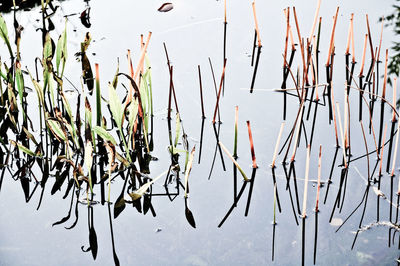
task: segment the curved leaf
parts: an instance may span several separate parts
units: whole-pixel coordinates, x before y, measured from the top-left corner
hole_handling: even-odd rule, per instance
[[[53,119],[49,118],[47,118],[46,121],[49,128],[54,135],[60,140],[67,141],[67,138],[59,122]]]
[[[26,147],[21,144],[16,142],[12,140],[10,140],[10,143],[15,146],[19,148],[18,149],[26,154],[34,157],[36,156],[41,157],[41,156],[40,152],[38,155],[36,154],[32,151]]]
[[[62,77],[64,70],[66,61],[68,56],[67,51],[67,31],[66,33],[67,19],[65,23],[65,28],[58,40],[56,54],[56,66],[57,72],[60,77]],[[62,66],[61,75],[59,69],[60,63],[62,63]]]
[[[12,52],[7,29],[6,23],[2,15],[0,13],[0,37],[3,39],[7,46],[9,51],[11,57],[13,55]]]
[[[98,135],[104,140],[111,142],[114,145],[116,145],[116,141],[112,135],[105,129],[99,126],[95,126],[94,128],[93,126],[93,131]]]

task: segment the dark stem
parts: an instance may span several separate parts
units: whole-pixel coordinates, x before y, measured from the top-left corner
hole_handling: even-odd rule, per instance
[[[261,46],[258,46],[257,48],[257,52],[256,63],[254,69],[253,75],[250,88],[250,93],[252,93],[253,92],[255,80],[258,67],[259,59],[261,51]]]

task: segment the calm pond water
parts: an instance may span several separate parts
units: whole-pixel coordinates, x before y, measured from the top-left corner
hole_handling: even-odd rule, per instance
[[[185,216],[185,202],[183,192],[172,202],[165,196],[152,196],[152,204],[156,215],[139,213],[131,204],[112,222],[115,252],[121,265],[300,265],[302,260],[302,226],[300,216],[296,215],[299,222],[297,227],[282,165],[283,153],[277,159],[276,178],[282,213],[276,212],[274,261],[271,261],[274,211],[274,188],[270,165],[282,120],[283,94],[272,90],[282,85],[282,56],[284,49],[286,26],[283,8],[295,6],[301,33],[307,37],[312,24],[317,1],[257,1],[256,6],[261,38],[263,43],[253,94],[248,93],[254,69],[250,66],[254,34],[254,20],[250,1],[227,1],[227,27],[225,92],[220,102],[221,124],[219,139],[233,152],[235,105],[239,106],[238,139],[238,162],[250,178],[252,165],[246,121],[250,121],[258,166],[248,216],[244,217],[249,187],[247,187],[237,206],[220,229],[219,224],[233,203],[233,169],[231,161],[223,154],[227,168],[224,172],[218,152],[212,174],[209,180],[216,142],[212,122],[216,98],[209,63],[211,58],[218,86],[222,71],[224,4],[221,0],[190,1],[176,0],[171,11],[163,13],[157,11],[163,2],[145,1],[95,1],[87,2],[72,0],[52,3],[60,7],[52,18],[56,29],[50,34],[55,41],[62,32],[66,15],[79,14],[90,6],[90,29],[82,25],[78,15],[70,16],[67,24],[69,56],[64,74],[74,86],[80,88],[81,63],[74,58],[88,30],[93,39],[87,53],[93,68],[98,62],[103,97],[108,99],[107,83],[113,80],[119,58],[121,72],[128,73],[127,49],[131,50],[135,66],[140,56],[140,34],[153,33],[148,49],[148,56],[151,63],[154,111],[154,149],[151,154],[159,160],[150,162],[150,175],[153,179],[170,166],[167,114],[170,77],[163,45],[165,41],[173,70],[173,80],[182,121],[191,148],[196,145],[196,154],[190,178],[190,207],[196,222],[196,228],[191,227]],[[15,164],[4,176],[0,193],[0,265],[114,265],[113,247],[107,205],[94,204],[91,208],[74,200],[70,219],[63,224],[51,226],[67,215],[71,202],[72,193],[65,199],[66,182],[55,195],[49,195],[56,178],[50,175],[39,210],[40,185],[27,204],[19,180],[15,181],[11,174],[17,171]],[[329,111],[326,105],[318,109],[310,161],[305,234],[305,265],[312,265],[314,252],[316,182],[318,173],[318,145],[322,145],[322,182],[318,220],[317,265],[395,265],[399,255],[398,243],[400,235],[391,233],[390,248],[388,226],[379,226],[358,234],[357,242],[351,251],[352,244],[361,219],[363,204],[337,233],[338,227],[363,200],[368,172],[365,158],[349,163],[345,198],[341,211],[336,209],[330,224],[330,217],[340,185],[342,150],[338,152],[326,204],[323,204],[336,147],[334,125],[328,123]],[[336,6],[340,6],[336,31],[336,52],[333,82],[335,101],[339,102],[343,119],[345,71],[345,52],[350,14],[354,13],[355,58],[360,61],[366,31],[365,14],[369,15],[373,45],[378,46],[381,26],[378,19],[392,11],[392,1],[364,1],[322,1],[320,12],[322,22],[320,46],[321,66],[325,63]],[[21,40],[21,64],[34,73],[34,58],[42,56],[40,8],[34,8],[28,12],[16,12],[16,18],[24,28]],[[351,143],[353,158],[366,153],[358,118],[358,91],[352,90],[350,94],[351,110]],[[307,152],[303,135],[295,160],[299,201],[302,206]],[[289,97],[286,122],[281,143],[286,139],[295,121],[299,105],[297,97]],[[362,226],[377,221],[377,195],[371,187]],[[198,163],[202,123],[197,65],[201,67],[205,114],[201,163]],[[98,248],[96,261],[86,250],[89,246],[88,214],[94,218],[90,223],[96,230]],[[36,92],[28,92],[28,113],[38,135],[38,124]],[[118,176],[111,187],[111,214],[124,183]],[[395,38],[390,28],[384,28],[381,57]],[[379,201],[380,221],[389,221],[389,203],[382,197]],[[380,189],[389,199],[390,189],[390,176],[384,170]],[[12,29],[13,13],[4,14],[12,40],[14,35]],[[163,181],[153,184],[152,193],[164,193]],[[302,63],[299,50],[292,65],[293,74]],[[7,48],[1,41],[0,50],[2,61],[8,60]],[[66,230],[75,220],[75,203],[80,217],[74,229]],[[369,152],[375,148],[372,135],[367,134]],[[379,114],[377,106],[374,116],[375,132],[379,126]],[[68,97],[74,110],[77,103],[76,93]],[[100,202],[100,189],[95,186],[95,200]],[[326,83],[325,70],[320,69],[321,83]],[[294,21],[291,17],[294,40],[298,42]],[[376,161],[376,154],[371,154],[371,173]],[[391,112],[387,107],[386,118],[390,129]],[[72,85],[64,80],[64,90],[73,90]],[[305,124],[308,133],[311,129],[312,121],[312,117]],[[388,86],[388,99],[392,100],[392,87]],[[89,97],[94,109],[96,99],[94,95]],[[396,193],[399,170],[394,180]],[[369,66],[370,58],[368,52],[365,64]],[[87,196],[81,189],[80,200]],[[105,102],[103,112],[109,116]],[[40,169],[34,167],[33,171],[40,175]],[[364,120],[364,127],[368,129],[368,120]],[[32,178],[31,192],[36,184]],[[239,188],[243,184],[238,174]],[[289,78],[288,88],[294,84]],[[291,193],[295,189],[291,180]],[[383,63],[379,68],[383,75]],[[128,86],[126,79],[120,81]],[[364,108],[364,117],[369,116]],[[184,164],[184,155],[179,162]],[[360,70],[357,63],[355,73]]]

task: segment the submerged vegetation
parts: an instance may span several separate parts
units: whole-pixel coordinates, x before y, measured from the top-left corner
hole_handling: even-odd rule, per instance
[[[92,64],[88,50],[93,38],[88,31],[75,56],[80,63],[82,71],[80,85],[72,84],[65,74],[66,66],[73,53],[68,48],[68,17],[65,18],[65,27],[56,40],[51,16],[57,10],[50,1],[41,0],[40,11],[42,15],[41,39],[43,49],[35,60],[35,69],[26,69],[20,50],[22,27],[14,15],[13,28],[0,14],[0,36],[8,52],[2,59],[0,69],[0,192],[4,178],[11,177],[20,183],[27,203],[36,192],[41,190],[37,210],[41,206],[46,187],[51,187],[51,195],[63,192],[63,198],[72,197],[67,216],[56,222],[52,226],[63,224],[71,219],[71,212],[75,207],[75,221],[68,229],[75,227],[78,221],[78,203],[86,203],[88,211],[89,247],[81,247],[84,252],[91,252],[94,260],[98,255],[98,242],[93,220],[93,204],[107,205],[108,210],[114,263],[120,265],[114,242],[113,221],[130,205],[140,213],[156,216],[156,209],[152,202],[152,196],[161,196],[171,201],[183,195],[186,220],[191,227],[196,228],[195,212],[189,208],[190,176],[196,154],[201,159],[205,113],[201,69],[198,65],[201,108],[201,125],[200,142],[198,148],[189,142],[178,106],[179,97],[174,88],[174,71],[165,42],[164,47],[169,76],[167,107],[168,150],[169,166],[160,174],[150,170],[152,162],[158,160],[153,154],[156,143],[155,135],[152,72],[148,48],[151,42],[152,33],[140,36],[139,59],[135,67],[129,49],[127,53],[128,72],[121,72],[118,59],[115,75],[108,80],[100,75],[101,65]],[[310,181],[316,184],[317,190],[314,211],[315,222],[313,254],[314,265],[317,261],[318,216],[321,209],[329,210],[329,222],[342,210],[345,200],[350,195],[346,190],[350,167],[363,160],[367,175],[359,187],[365,191],[360,203],[337,230],[363,205],[362,211],[352,247],[356,244],[357,236],[368,229],[381,225],[389,229],[389,247],[398,238],[400,249],[399,222],[400,179],[397,192],[395,187],[399,133],[398,112],[396,108],[396,78],[393,79],[393,95],[391,99],[387,95],[389,77],[398,67],[394,62],[388,64],[389,52],[385,50],[384,77],[380,76],[381,38],[378,46],[373,44],[367,15],[362,55],[359,59],[360,73],[356,74],[356,65],[353,14],[350,19],[347,45],[345,53],[345,83],[342,88],[334,83],[333,71],[337,54],[335,38],[339,7],[336,11],[328,45],[326,64],[321,65],[320,40],[322,19],[319,15],[321,1],[318,1],[309,37],[301,35],[295,7],[285,9],[286,35],[283,52],[282,85],[276,91],[283,94],[283,118],[272,158],[271,171],[272,183],[268,190],[274,198],[269,206],[273,211],[272,261],[275,257],[275,236],[279,230],[278,225],[284,196],[289,195],[291,209],[287,210],[297,226],[302,221],[302,265],[306,264],[307,241],[306,224],[311,214],[308,191]],[[215,106],[212,120],[214,155],[208,179],[212,176],[215,163],[220,161],[223,171],[228,171],[223,157],[228,157],[232,161],[233,183],[233,198],[230,207],[217,226],[222,227],[238,204],[248,186],[248,192],[244,215],[248,217],[259,164],[256,160],[255,145],[250,120],[246,122],[248,132],[250,151],[246,157],[251,163],[251,176],[239,162],[238,149],[238,123],[239,107],[235,107],[233,154],[220,140],[221,127],[220,106],[225,93],[225,71],[229,61],[226,54],[227,15],[224,1],[223,66],[218,87],[210,57],[209,61],[215,92]],[[326,144],[318,146],[318,180],[310,180],[310,156],[317,153],[313,141],[320,132],[315,129],[317,120],[326,119],[329,125],[326,130],[334,131],[335,152],[333,156],[326,155]],[[250,94],[258,91],[254,87],[262,47],[255,2],[251,5],[255,22],[252,62],[254,66],[251,78]],[[365,225],[364,217],[370,193],[376,196],[376,220]],[[362,138],[366,150],[358,155],[352,147],[352,138]],[[66,95],[65,83],[71,83],[77,95],[76,106]],[[81,16],[84,27],[90,27],[89,8]],[[344,90],[343,104],[335,99],[337,89]],[[172,10],[172,3],[165,3],[158,11],[165,12]],[[306,162],[296,161],[296,154],[306,152]],[[289,103],[296,112],[293,120],[289,120]],[[329,171],[321,174],[321,165],[330,163]],[[162,184],[163,191],[154,191],[153,186],[156,182]],[[279,187],[278,176],[284,176],[285,187]],[[320,190],[326,184],[324,199],[320,201]],[[306,171],[299,179],[299,163]],[[29,111],[33,104],[38,106],[33,116]],[[15,30],[15,40],[10,39],[10,30]],[[390,192],[383,184],[387,179],[390,183]],[[297,43],[293,37],[294,25],[297,33]],[[303,189],[297,184],[300,180],[305,183]],[[331,202],[327,200],[332,184]],[[370,157],[375,154],[377,159],[374,164]],[[388,207],[389,215],[381,214]],[[238,170],[242,180],[241,184],[237,177]],[[300,209],[301,191],[304,196]],[[316,112],[323,108],[327,113]],[[380,103],[380,108],[374,108],[376,103]],[[282,166],[276,162],[282,158]],[[284,129],[293,122],[288,131]],[[299,67],[292,65],[299,61]]]

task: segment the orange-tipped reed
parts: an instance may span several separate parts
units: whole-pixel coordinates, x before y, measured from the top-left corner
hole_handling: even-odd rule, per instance
[[[293,12],[295,20],[296,27],[299,41],[299,45],[300,47],[301,53],[303,64],[303,69],[307,68],[306,67],[306,65],[304,51],[303,47],[304,47],[302,39],[300,32],[300,30],[298,22],[297,15],[295,7],[293,7]]]
[[[392,103],[394,109],[396,106],[396,102],[397,100],[396,96],[397,96],[396,92],[397,86],[397,79],[395,76],[393,80],[394,81],[393,86],[393,99]],[[392,121],[393,122],[397,121],[396,120],[396,113],[395,108],[394,110],[393,108]]]
[[[258,45],[258,47],[261,47],[261,41],[259,29],[258,24],[257,18],[256,16],[255,1],[253,1],[252,4],[254,18],[256,31],[257,35]]]
[[[372,39],[370,29],[369,23],[368,14],[366,14],[366,19],[368,34],[370,46],[371,56],[372,60],[376,59],[375,58],[373,48]]]
[[[295,47],[293,35],[291,26],[289,26],[289,33],[291,44],[292,51],[295,50]]]
[[[386,89],[387,79],[387,75],[388,59],[388,49],[386,49],[385,67],[384,74],[383,88],[382,93],[382,98],[385,99]]]
[[[248,132],[249,136],[250,145],[252,160],[252,166],[253,168],[257,168],[256,159],[255,155],[253,139],[250,125],[250,121],[247,121]]]
[[[351,17],[351,34],[352,50],[352,62],[355,63],[355,49],[354,34],[354,27],[353,23],[354,19],[353,20],[354,14],[352,14]]]
[[[313,24],[309,35],[309,40],[311,40],[313,35],[314,35],[314,33],[316,25],[318,19],[319,9],[320,11],[321,0],[318,0],[317,5],[316,11],[315,12]]]
[[[289,21],[290,23],[289,14],[290,9],[288,8],[283,10],[286,17],[286,31],[285,42],[284,59],[284,65],[286,65],[287,57],[287,52],[289,37],[289,30],[290,28]]]
[[[334,40],[336,25],[338,15],[339,7],[337,7],[336,13],[334,17],[334,22],[331,34],[330,42],[329,47],[328,56],[326,66],[328,66],[330,65],[331,55],[333,53],[334,45]]]
[[[224,0],[224,20],[225,24],[227,21],[227,17],[226,4],[226,0]]]
[[[350,45],[351,39],[351,23],[353,18],[353,14],[352,12],[351,17],[348,30],[347,42],[346,49],[346,55],[349,54]]]
[[[359,77],[360,75],[360,77],[363,76],[363,72],[365,61],[365,56],[367,44],[368,34],[365,34],[364,45],[362,57],[362,61],[361,66]],[[361,87],[360,89],[362,89]]]
[[[384,21],[384,17],[383,15],[381,20],[382,20],[381,28],[380,39],[378,51],[377,56],[377,60],[379,61],[380,56],[380,52],[382,43],[383,31]]]

